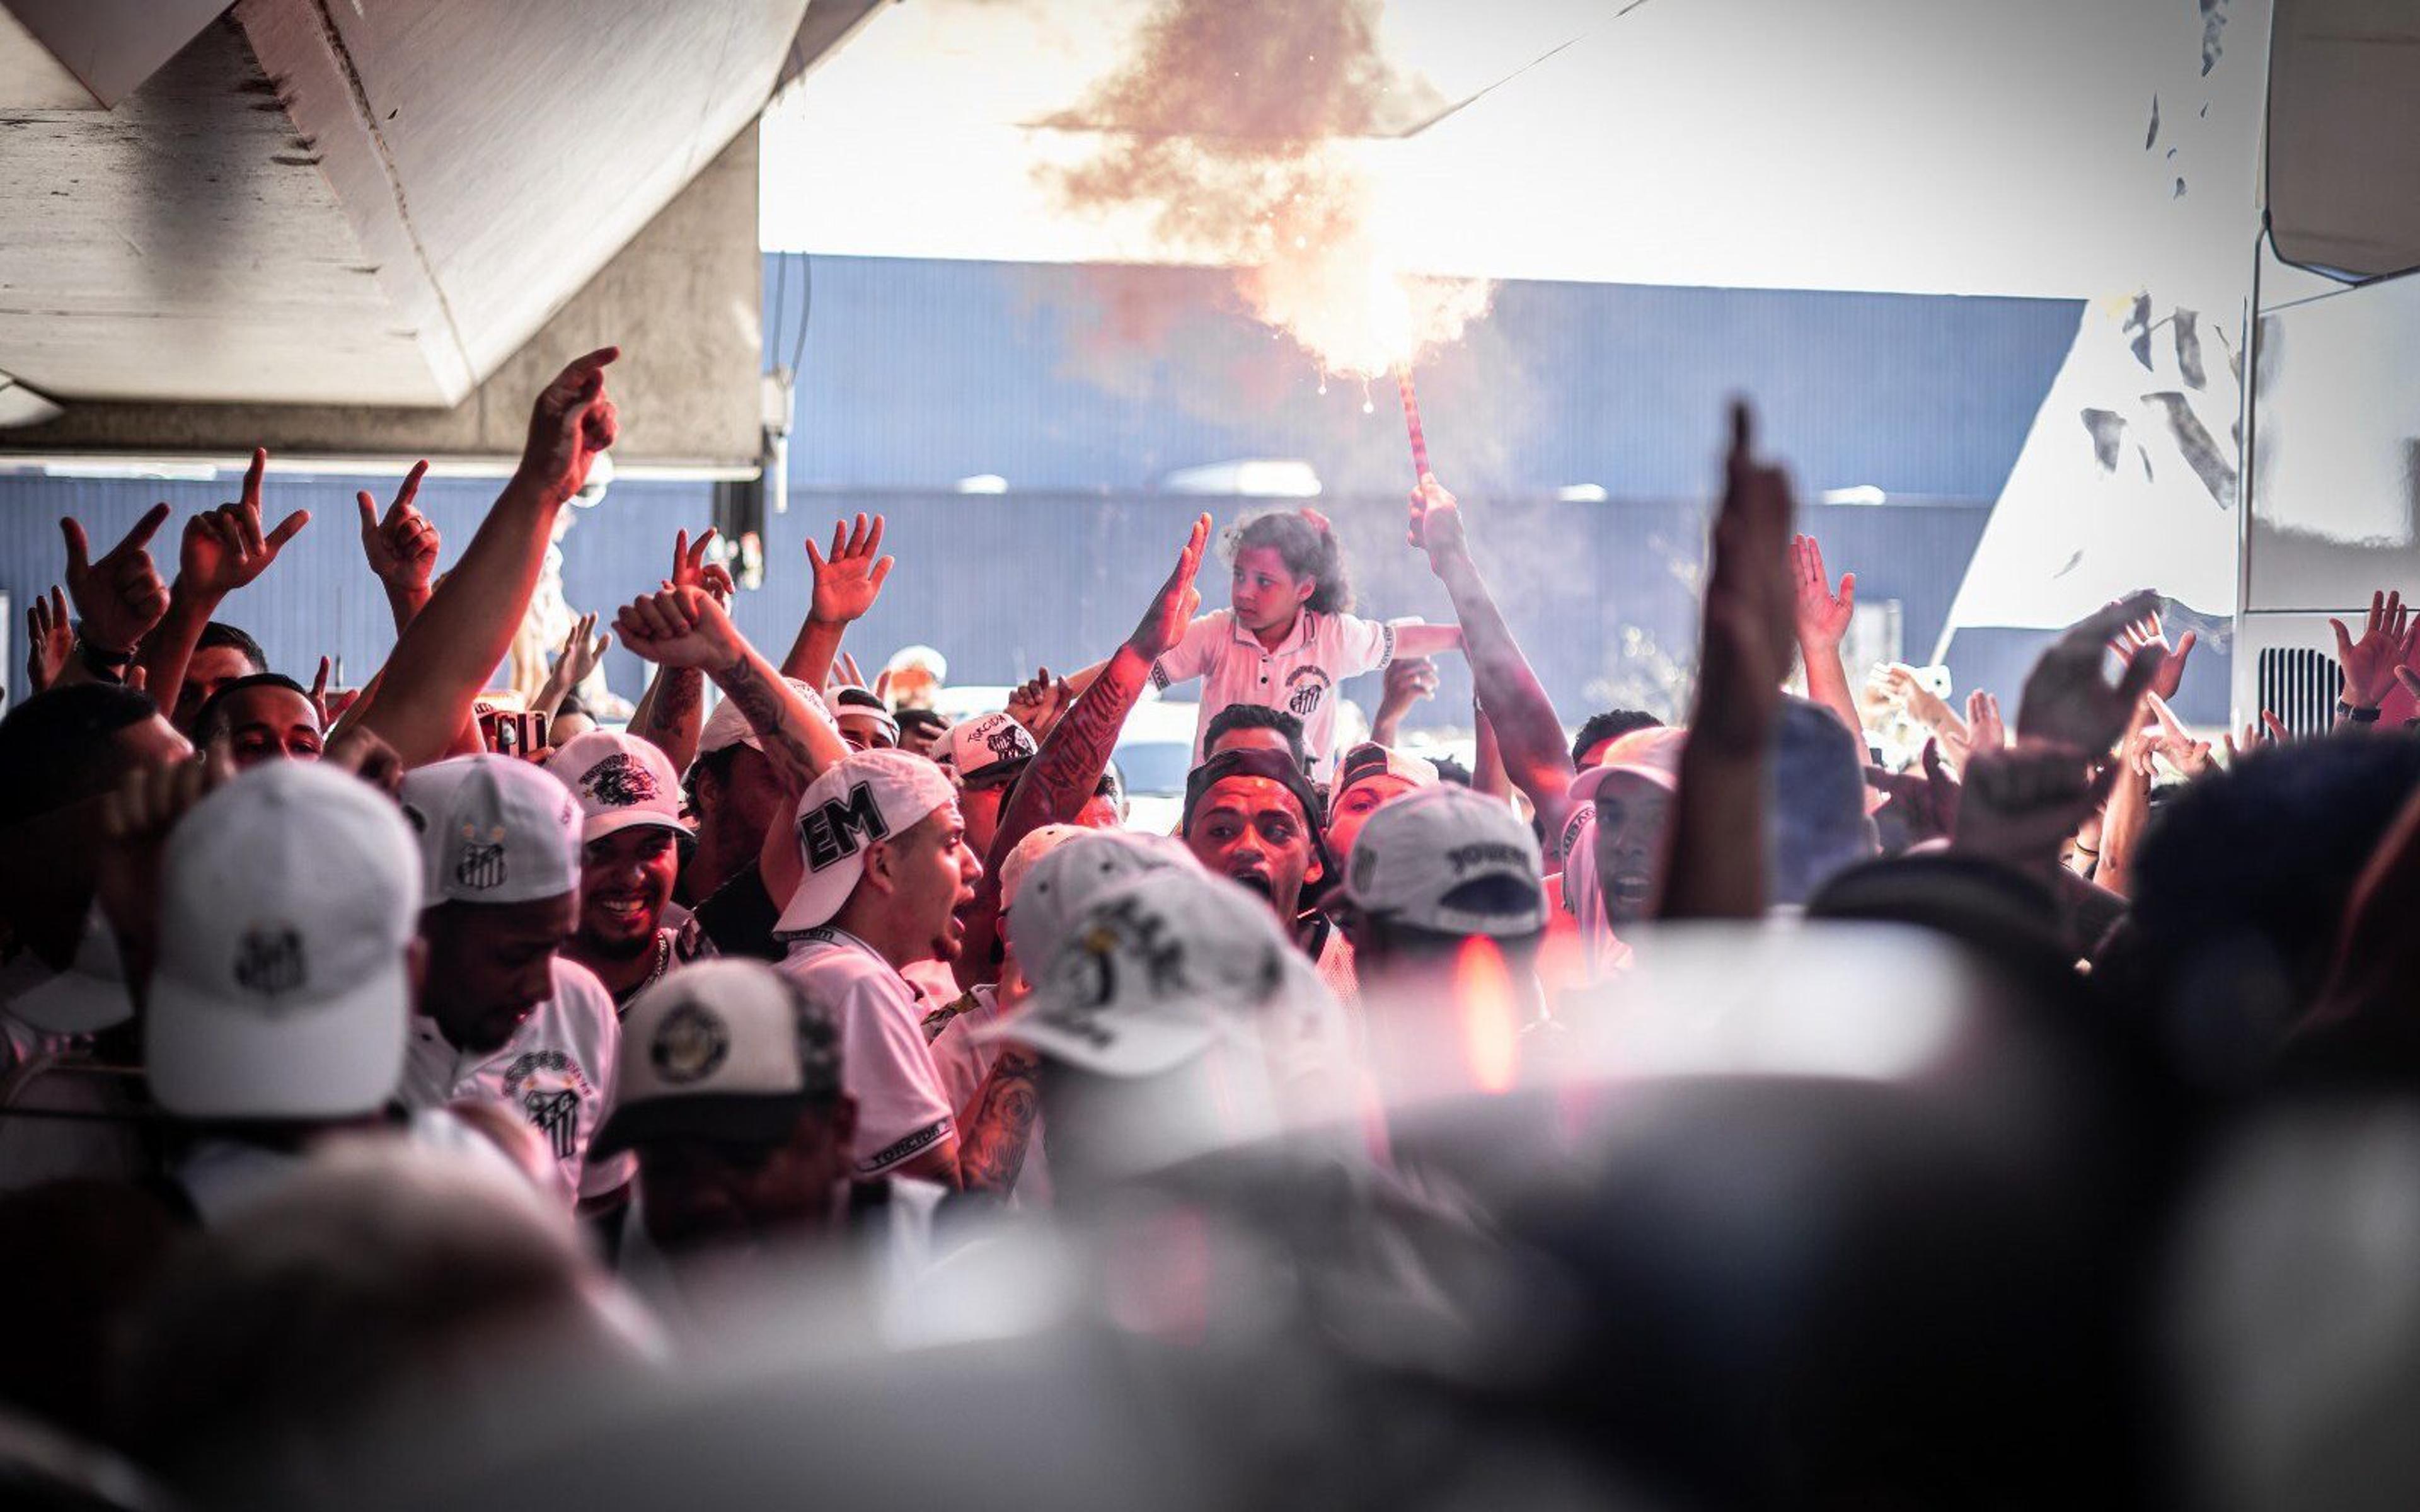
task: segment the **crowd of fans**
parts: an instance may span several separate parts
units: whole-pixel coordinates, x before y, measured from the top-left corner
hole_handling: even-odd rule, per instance
[[[1738,412],[1714,520],[1689,717],[1553,708],[1481,572],[1456,499],[1423,477],[1407,527],[1454,607],[1453,625],[1359,618],[1332,531],[1311,510],[1192,526],[1128,637],[1103,659],[951,724],[931,714],[939,654],[913,647],[869,685],[842,639],[892,584],[878,517],[809,545],[810,610],[777,663],[737,632],[705,535],[610,622],[655,673],[624,729],[564,712],[604,645],[583,621],[532,709],[486,696],[535,588],[555,519],[616,435],[606,348],[575,362],[536,399],[521,465],[448,572],[410,476],[387,509],[361,496],[361,541],[396,617],[396,649],[358,694],[270,670],[256,641],[218,616],[309,519],[264,525],[261,455],[236,502],[185,521],[170,577],[152,555],[165,503],[102,553],[68,519],[63,583],[28,614],[34,693],[0,721],[7,964],[0,970],[0,1272],[15,1303],[0,1359],[0,1483],[241,1504],[375,1502],[367,1440],[406,1436],[415,1473],[485,1475],[481,1434],[431,1442],[428,1414],[514,1423],[520,1458],[482,1481],[496,1503],[553,1484],[534,1443],[584,1443],[582,1464],[792,1462],[784,1432],[748,1443],[534,1418],[528,1383],[673,1376],[714,1336],[917,1338],[1015,1335],[1042,1225],[1098,1240],[1047,1264],[1115,1329],[1203,1357],[1171,1392],[1211,1467],[1168,1501],[1588,1501],[1643,1487],[1680,1504],[2012,1504],[2165,1498],[2199,1431],[2238,1446],[2229,1486],[2292,1487],[2330,1431],[2251,1430],[2271,1294],[2364,1278],[2323,1237],[2378,1189],[2297,1220],[2306,1255],[2260,1220],[2367,1149],[2408,1208],[2415,1145],[2291,1147],[2244,1173],[2224,1151],[2297,1098],[2395,1098],[2420,1068],[2401,903],[2420,884],[2420,745],[2379,718],[2397,687],[2420,693],[2420,626],[2393,594],[2339,634],[2341,725],[2297,741],[2272,717],[2214,750],[2168,710],[2195,643],[2164,638],[2151,593],[2117,602],[2061,636],[2028,677],[2013,719],[1900,667],[1855,687],[1839,652],[1854,609]],[[1145,688],[1200,678],[1202,718],[1176,834],[1128,831],[1110,749]],[[1146,1412],[1133,1362],[1054,1389],[1064,1360],[1035,1343],[1020,1365],[985,1357],[993,1410],[1029,1387],[1105,1426]],[[1442,654],[1468,659],[1480,737],[1469,770],[1397,743]],[[802,1420],[834,1488],[923,1482],[914,1435]],[[1050,1446],[959,1465],[958,1491],[1038,1500]],[[1376,740],[1338,749],[1339,684],[1387,668]],[[799,1322],[799,1277],[847,1272],[844,1321]],[[1236,1275],[1280,1327],[1221,1332]],[[1232,565],[1229,604],[1203,613],[1197,579],[1214,549]],[[2415,1234],[2385,1219],[2378,1266],[2410,1268]],[[2208,1365],[2199,1396],[2168,1378],[2181,1352]],[[2226,1265],[2171,1264],[2184,1230]],[[1236,1224],[1286,1258],[1235,1259]],[[1223,1378],[1248,1357],[1283,1390]]]

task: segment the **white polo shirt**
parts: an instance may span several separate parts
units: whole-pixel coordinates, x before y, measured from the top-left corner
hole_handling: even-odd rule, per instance
[[[620,1028],[612,998],[592,972],[558,955],[552,963],[553,994],[528,1015],[502,1048],[485,1053],[457,1050],[430,1018],[412,1015],[398,1100],[410,1108],[434,1108],[466,1097],[494,1101],[512,1108],[534,1126],[557,1161],[567,1188],[582,1198],[605,1196],[627,1184],[635,1174],[635,1159],[628,1150],[590,1167],[585,1158],[590,1143],[613,1105]]]
[[[1203,683],[1193,760],[1199,765],[1208,723],[1221,708],[1236,703],[1255,703],[1290,712],[1300,718],[1314,777],[1324,780],[1332,766],[1338,683],[1387,666],[1393,658],[1398,626],[1419,621],[1375,622],[1350,615],[1300,611],[1291,633],[1274,652],[1264,647],[1250,630],[1236,624],[1232,609],[1220,609],[1193,621],[1179,642],[1155,663],[1150,676],[1159,689],[1200,676]]]
[[[856,1176],[862,1180],[902,1166],[955,1134],[953,1112],[926,1044],[921,1019],[929,1011],[901,974],[864,941],[828,924],[795,935],[788,955],[778,968],[830,1014],[840,1027],[844,1088],[857,1103]]]

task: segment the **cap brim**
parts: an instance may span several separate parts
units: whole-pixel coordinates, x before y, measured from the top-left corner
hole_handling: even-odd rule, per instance
[[[795,934],[828,923],[840,910],[863,873],[864,861],[862,849],[820,872],[806,872],[776,921],[773,932],[777,935]]]
[[[768,1144],[788,1138],[801,1113],[830,1103],[799,1093],[725,1093],[688,1095],[669,1094],[622,1105],[612,1114],[594,1137],[588,1153],[591,1161],[665,1138],[701,1138],[721,1141]]]
[[[1592,801],[1606,782],[1616,775],[1632,775],[1650,782],[1668,794],[1678,793],[1678,781],[1675,776],[1659,768],[1642,764],[1623,764],[1593,767],[1577,775],[1567,789],[1567,796],[1575,801]]]
[[[1201,1056],[1220,1037],[1220,1028],[1213,1022],[1180,1022],[1157,1013],[1117,1014],[1115,1030],[1104,1036],[1103,1015],[1087,1011],[1080,1025],[1062,1021],[1049,1002],[1038,999],[1024,1011],[973,1031],[978,1043],[1005,1039],[1026,1045],[1049,1057],[1093,1073],[1120,1078],[1148,1077],[1170,1071]]]
[[[632,828],[656,827],[670,831],[678,836],[693,838],[693,832],[675,817],[652,810],[632,809],[583,816],[582,837],[583,845]]]
[[[251,1004],[227,1004],[174,980],[155,980],[145,1018],[145,1056],[148,1084],[162,1108],[187,1118],[301,1119],[353,1117],[377,1111],[394,1098],[402,1076],[411,993],[401,960],[357,981],[329,1000],[279,1016],[265,1015]]]

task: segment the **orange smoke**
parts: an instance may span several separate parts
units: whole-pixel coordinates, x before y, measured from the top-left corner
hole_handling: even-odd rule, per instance
[[[1289,334],[1329,372],[1372,377],[1408,364],[1431,347],[1455,339],[1489,307],[1492,284],[1412,276],[1382,205],[1381,186],[1350,145],[1444,107],[1433,86],[1400,76],[1382,56],[1377,37],[1381,0],[1169,0],[1144,27],[1134,57],[1051,126],[1101,131],[1105,145],[1085,162],[1047,172],[1062,206],[1079,214],[1141,214],[1175,255],[1235,268],[1238,291],[1254,317]]]

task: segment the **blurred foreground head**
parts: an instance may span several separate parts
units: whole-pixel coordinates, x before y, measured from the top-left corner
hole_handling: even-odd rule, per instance
[[[994,1032],[1027,1044],[1043,1057],[1042,1092],[1056,1193],[1077,1197],[1122,1178],[1294,1129],[1326,1126],[1347,1115],[1349,1078],[1343,1013],[1261,900],[1232,883],[1187,867],[1161,867],[1109,887],[1092,899],[1037,979],[1028,1007]],[[1078,852],[1073,843],[1045,858],[1044,865]]]
[[[123,1389],[130,1450],[202,1500],[255,1504],[283,1497],[308,1504],[322,1476],[341,1474],[348,1441],[415,1404],[485,1399],[508,1421],[519,1375],[535,1361],[584,1357],[626,1367],[644,1357],[644,1329],[582,1245],[568,1217],[522,1186],[453,1159],[386,1139],[366,1139],[330,1150],[276,1194],[195,1243],[172,1264],[132,1325]]]

